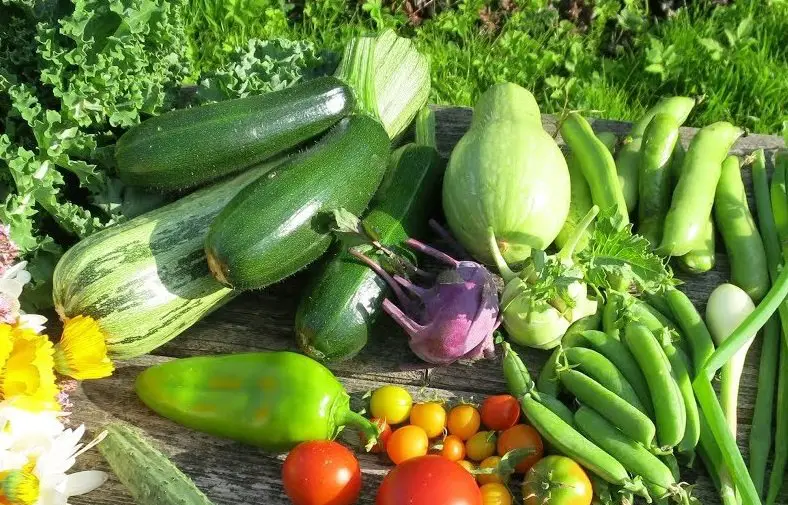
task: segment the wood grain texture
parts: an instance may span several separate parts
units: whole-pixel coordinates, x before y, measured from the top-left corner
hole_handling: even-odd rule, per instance
[[[293,335],[293,319],[300,294],[309,271],[264,291],[245,294],[210,316],[167,345],[157,350],[156,354],[121,364],[113,378],[81,384],[72,396],[75,409],[70,419],[71,424],[85,423],[92,433],[112,419],[127,421],[143,429],[215,503],[225,505],[288,504],[279,478],[284,455],[272,455],[255,448],[193,432],[155,415],[140,403],[132,389],[137,374],[147,366],[173,358],[207,354],[270,350],[297,350]],[[498,360],[464,363],[426,371],[409,351],[405,335],[386,317],[377,323],[376,338],[352,361],[331,366],[351,394],[355,408],[362,408],[364,393],[384,383],[398,383],[409,389],[416,399],[444,398],[450,401],[480,401],[485,395],[504,392],[505,388]],[[746,456],[747,443],[757,382],[760,341],[756,342],[749,354],[741,386],[739,409],[740,423],[738,441]],[[445,158],[467,128],[471,117],[471,109],[436,107],[439,151]],[[724,252],[719,251],[716,270],[697,277],[679,276],[686,282],[681,287],[701,311],[705,310],[705,301],[713,288],[728,279],[728,266]],[[359,504],[373,504],[376,489],[389,467],[381,456],[359,455],[364,474],[364,489]],[[134,503],[114,476],[106,485],[91,494],[71,499],[73,505],[117,505]],[[750,134],[738,141],[731,152],[744,157],[758,147],[767,149],[767,156],[783,145],[782,138]],[[709,480],[702,470],[685,472],[682,479],[695,484],[694,495],[705,505],[715,505],[720,502]],[[518,349],[534,375],[538,372],[548,352]],[[630,124],[616,121],[597,120],[592,123],[595,130],[626,134]],[[80,457],[78,468],[109,469],[96,450]],[[551,133],[555,131],[556,118],[544,115],[544,127]],[[682,140],[687,146],[696,129],[682,128]],[[342,437],[349,443],[357,445],[356,434],[345,432]],[[788,481],[778,503],[788,504]],[[742,172],[749,191],[751,187],[749,171]]]

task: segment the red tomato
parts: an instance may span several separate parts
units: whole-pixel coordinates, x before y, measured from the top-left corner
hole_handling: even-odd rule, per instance
[[[286,494],[294,505],[352,505],[358,500],[361,487],[361,473],[359,463],[351,451],[338,443],[331,441],[312,441],[299,444],[288,455],[282,468],[282,478]]]
[[[520,417],[520,404],[514,396],[510,395],[495,395],[485,399],[480,408],[481,420],[482,424],[491,430],[498,431],[503,431],[516,425]]]
[[[516,466],[516,473],[524,473],[539,460],[543,457],[543,442],[536,429],[529,425],[519,424],[513,427],[508,429],[499,435],[497,443],[497,451],[499,456],[503,456],[510,450],[521,448],[530,448],[534,450],[534,454],[525,458]]]
[[[378,443],[371,448],[370,453],[381,453],[386,452],[387,443],[392,433],[392,429],[384,419],[372,418],[371,421],[377,426],[380,431],[378,438]],[[365,436],[360,433],[360,438],[362,442],[362,446],[366,444]]]
[[[427,455],[406,461],[395,468],[385,477],[378,491],[375,505],[483,505],[481,492],[473,476],[459,464],[437,455]]]
[[[586,473],[581,466],[571,459],[563,456],[549,456],[542,459],[534,465],[527,474],[522,487],[525,505],[542,505],[549,502],[553,505],[590,505],[593,497],[592,485]]]

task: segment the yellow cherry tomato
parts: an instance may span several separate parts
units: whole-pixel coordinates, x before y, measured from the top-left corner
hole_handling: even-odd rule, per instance
[[[494,432],[488,431],[479,431],[466,441],[466,454],[468,458],[474,461],[481,461],[495,454],[496,448],[496,436]]]
[[[481,420],[479,412],[476,408],[470,405],[458,405],[449,412],[447,424],[449,433],[457,436],[463,440],[466,441],[479,431]]]
[[[427,434],[429,438],[435,438],[443,434],[446,426],[447,415],[445,410],[441,404],[433,402],[421,403],[413,405],[410,414],[410,424],[419,426],[423,428]]]
[[[482,505],[512,505],[512,497],[505,485],[498,483],[489,483],[481,486],[480,489],[482,496]]]
[[[410,425],[406,425],[394,431],[391,435],[386,445],[386,450],[389,457],[393,463],[399,464],[409,459],[426,455],[429,447],[429,441],[427,436],[423,429],[417,426]]]
[[[475,465],[471,462],[467,460],[460,460],[462,461],[457,461],[458,464],[464,468],[469,472],[473,472],[474,468],[475,470]]]
[[[373,392],[370,401],[370,409],[373,417],[383,419],[389,424],[398,424],[407,420],[410,414],[412,405],[412,398],[409,392],[403,388],[398,386],[387,385],[380,388]]]
[[[480,485],[484,485],[492,483],[505,484],[504,480],[498,473],[494,473],[490,474],[480,474],[476,475],[477,479]],[[479,469],[493,469],[497,470],[501,461],[501,457],[497,456],[491,456],[484,459],[479,465]]]

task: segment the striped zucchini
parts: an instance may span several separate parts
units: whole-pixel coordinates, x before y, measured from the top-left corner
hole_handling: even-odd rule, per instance
[[[227,203],[246,185],[275,166],[275,161],[247,171],[234,178],[200,190],[166,206],[91,236],[78,243],[62,257],[55,270],[53,293],[55,307],[63,322],[80,315],[94,318],[104,333],[110,355],[114,359],[127,359],[144,354],[166,343],[232,297],[232,291],[214,280],[208,268],[203,246],[210,223]]]
[[[107,437],[97,447],[107,461],[115,474],[132,496],[137,505],[213,505],[206,495],[201,492],[189,478],[184,474],[163,454],[145,439],[140,431],[127,424],[117,422],[106,426]]]

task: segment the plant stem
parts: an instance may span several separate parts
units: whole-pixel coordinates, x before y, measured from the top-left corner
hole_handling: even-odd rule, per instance
[[[570,260],[577,246],[583,237],[583,235],[591,224],[598,214],[600,209],[597,205],[593,205],[575,228],[572,234],[562,249],[556,255],[559,261]]]
[[[507,283],[518,276],[507,264],[501,253],[492,227],[488,227],[488,242],[492,256],[502,278]]]

